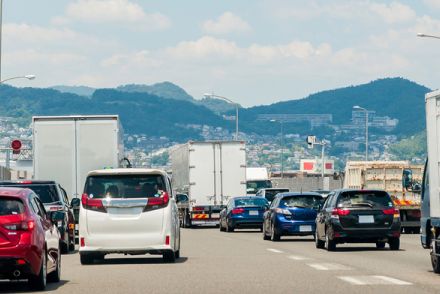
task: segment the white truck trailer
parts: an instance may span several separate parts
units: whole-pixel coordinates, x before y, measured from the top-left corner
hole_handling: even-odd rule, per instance
[[[170,152],[172,167],[172,180],[174,192],[188,195],[188,205],[180,208],[181,222],[183,226],[188,227],[195,225],[213,224],[218,225],[219,217],[219,213],[232,196],[246,196],[246,152],[245,143],[240,141],[218,141],[196,142],[191,141],[178,147]]]
[[[33,116],[33,178],[39,180],[55,180],[66,190],[69,199],[80,198],[83,190],[87,173],[92,170],[99,169],[120,167],[124,156],[122,136],[123,132],[117,115],[93,115],[81,116]]]
[[[425,98],[426,116],[427,146],[427,150],[428,158],[425,166],[425,170],[423,178],[422,191],[421,243],[424,248],[431,249],[431,260],[433,271],[440,274],[440,115],[440,89],[426,94]]]
[[[355,189],[373,189],[384,190],[390,194],[395,206],[399,209],[402,227],[406,233],[420,233],[420,192],[423,170],[423,165],[412,165],[405,161],[348,161],[346,165],[344,181],[344,188]]]

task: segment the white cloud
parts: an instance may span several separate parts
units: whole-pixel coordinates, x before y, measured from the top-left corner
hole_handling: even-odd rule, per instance
[[[66,10],[66,15],[53,18],[53,23],[66,23],[73,20],[91,23],[111,23],[128,26],[131,28],[139,30],[160,30],[165,29],[171,26],[171,22],[168,17],[160,13],[146,13],[141,6],[128,0],[79,0],[69,4]]]
[[[212,56],[223,57],[236,57],[240,54],[240,50],[234,42],[216,38],[208,36],[205,36],[195,41],[185,41],[178,43],[175,47],[171,47],[166,50],[172,57],[181,58],[203,58]]]
[[[424,0],[423,2],[429,7],[435,9],[440,9],[440,1],[438,0]]]
[[[203,23],[203,29],[206,33],[215,34],[226,34],[234,32],[247,32],[252,30],[249,24],[238,16],[230,12],[225,12],[215,20],[209,20]]]
[[[382,19],[388,23],[392,23],[407,22],[415,19],[416,15],[415,11],[410,7],[406,5],[396,2],[392,2],[391,4],[387,5],[388,4],[370,3],[370,10],[376,13],[383,18]]]

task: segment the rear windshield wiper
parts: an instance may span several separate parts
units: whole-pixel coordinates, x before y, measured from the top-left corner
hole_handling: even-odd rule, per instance
[[[351,204],[351,206],[367,206],[371,208],[374,206],[373,204],[369,203],[353,203],[355,204]]]

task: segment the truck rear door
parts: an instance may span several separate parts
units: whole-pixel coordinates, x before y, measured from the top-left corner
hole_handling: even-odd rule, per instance
[[[229,198],[239,196],[246,196],[246,153],[245,144],[240,142],[223,142],[219,145],[220,151],[220,173],[221,177],[220,194],[220,204],[226,204]]]
[[[34,166],[34,178],[37,180],[53,180],[62,184],[68,193],[76,193],[76,175],[74,165],[76,158],[76,154],[75,147],[76,143],[75,130],[75,124],[74,120],[58,119],[54,118],[49,120],[43,119],[34,120],[33,138],[34,158],[33,162]],[[69,195],[70,198],[75,195]]]
[[[76,183],[78,191],[82,191],[84,186],[85,180],[88,172],[98,169],[112,168],[116,168],[119,166],[118,159],[118,127],[116,119],[98,119],[88,118],[83,120],[77,120],[76,124],[77,140],[76,144],[77,148],[77,174]]]

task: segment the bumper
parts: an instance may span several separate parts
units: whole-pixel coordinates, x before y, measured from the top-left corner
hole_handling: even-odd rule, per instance
[[[315,220],[299,221],[301,220],[287,220],[285,219],[281,220],[278,218],[276,223],[278,231],[281,235],[295,235],[299,236],[310,235],[314,235],[316,229],[316,225]]]
[[[0,257],[0,278],[9,279],[19,279],[28,277],[33,274],[32,268],[27,260],[20,257]]]
[[[350,243],[357,243],[355,242],[364,243],[374,243],[378,241],[385,241],[393,237],[400,237],[400,233],[401,229],[400,223],[394,223],[391,227],[385,228],[370,228],[366,229],[360,228],[354,228],[352,229],[344,228],[338,223],[334,223],[332,227],[332,231],[331,235],[332,239],[338,242],[343,243],[347,242]]]
[[[228,221],[229,226],[236,228],[262,228],[263,223],[263,219],[257,218],[229,218]]]

